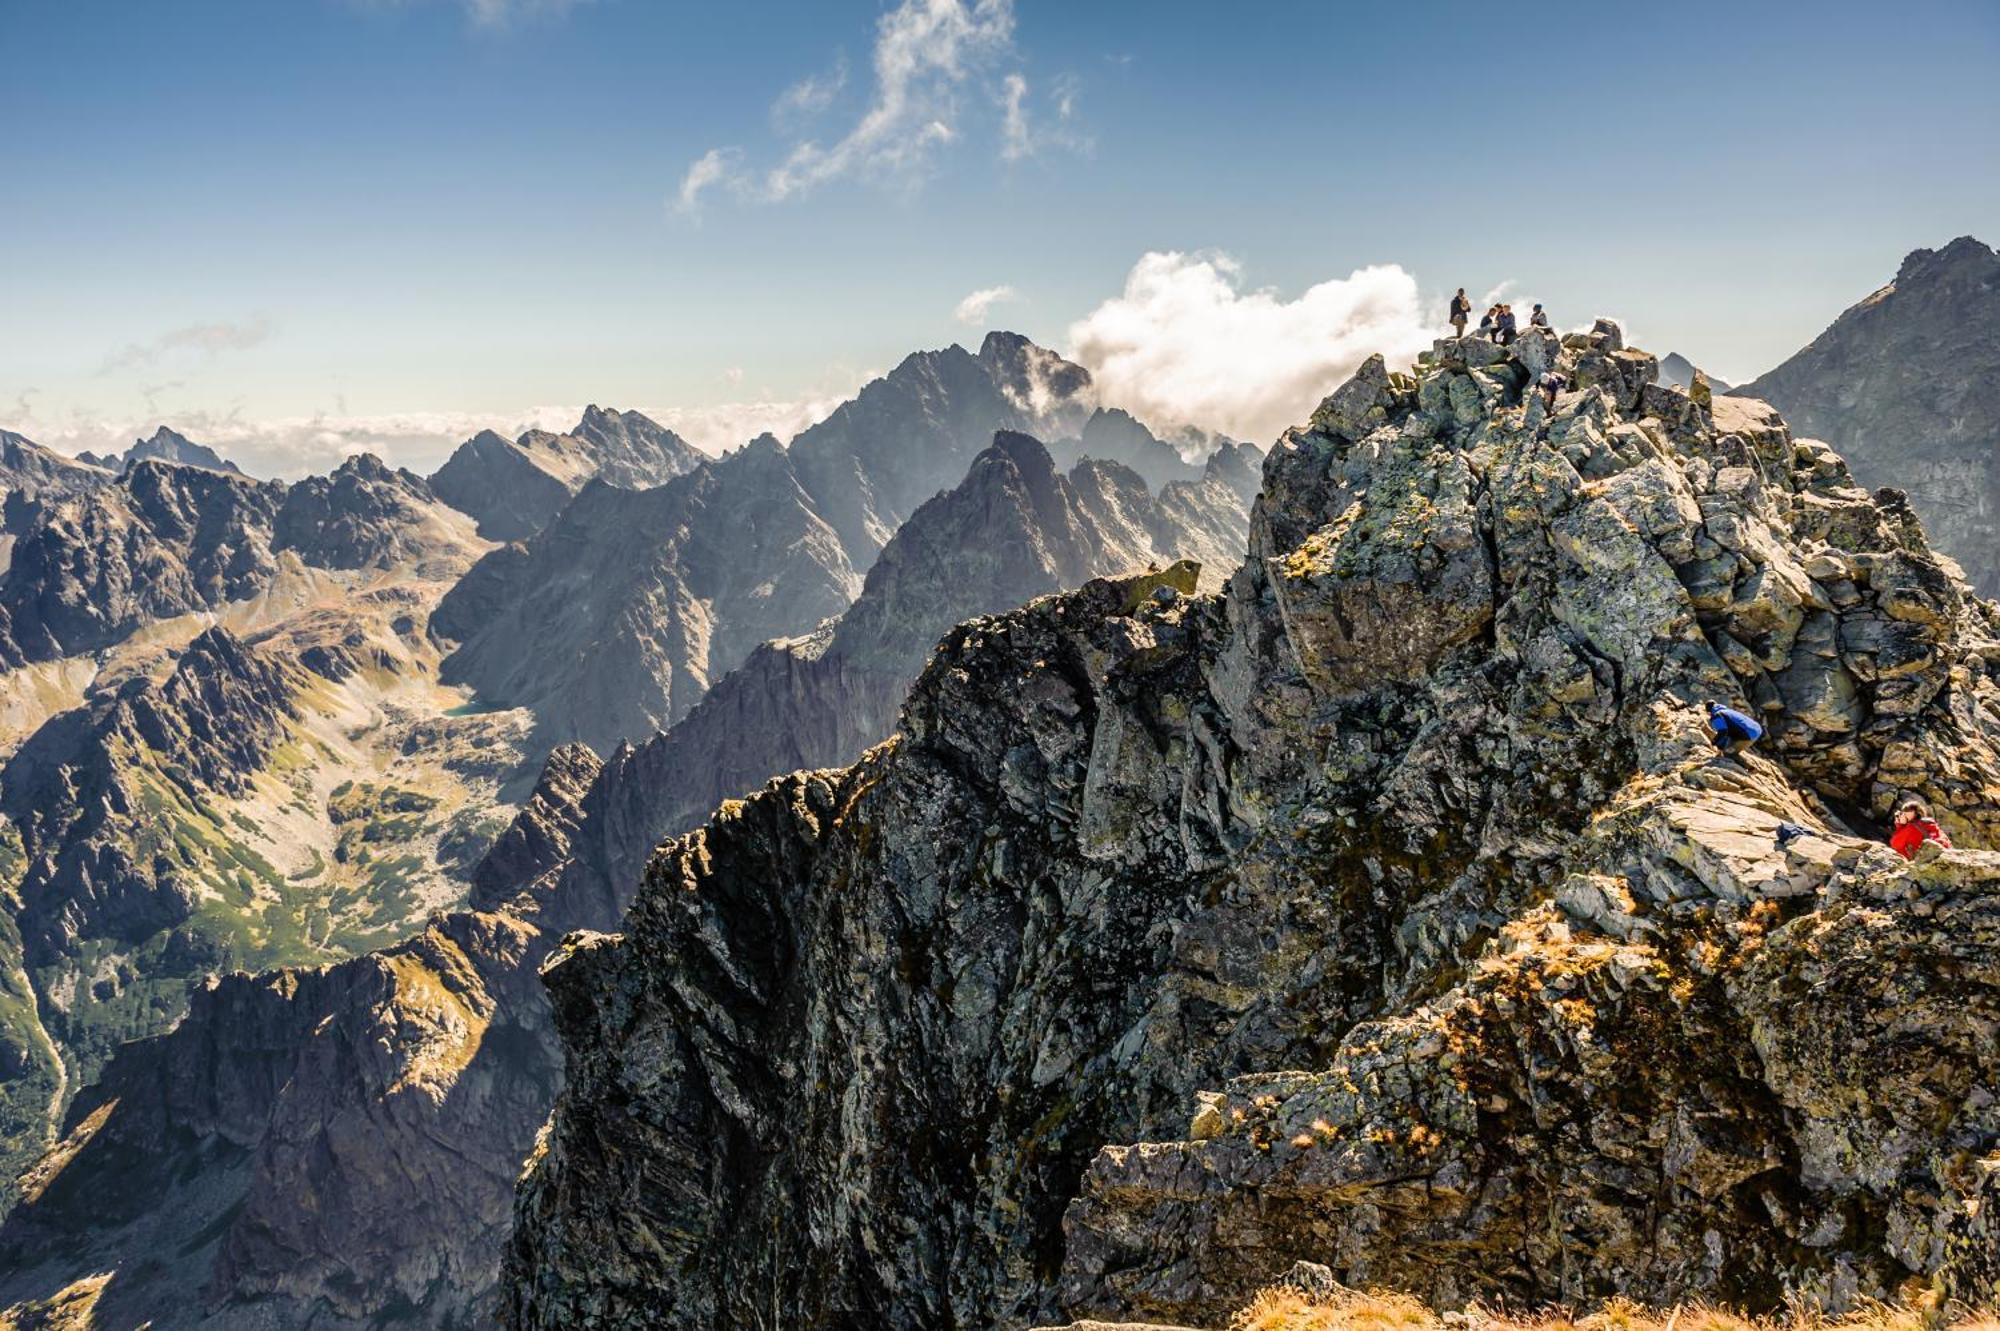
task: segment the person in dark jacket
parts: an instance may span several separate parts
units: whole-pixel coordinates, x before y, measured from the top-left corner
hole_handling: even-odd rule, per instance
[[[1450,303],[1449,321],[1454,329],[1454,336],[1463,339],[1471,307],[1464,288],[1460,288]]]
[[[1740,755],[1762,738],[1764,731],[1762,725],[1748,715],[1717,702],[1710,702],[1708,706],[1709,724],[1712,740],[1718,750],[1729,755]]]
[[[1896,810],[1894,816],[1894,827],[1889,845],[1906,859],[1914,859],[1925,842],[1936,842],[1943,848],[1950,849],[1951,842],[1940,826],[1931,817],[1928,808],[1922,800],[1912,798],[1904,801]]]
[[[1546,410],[1552,412],[1559,394],[1567,385],[1567,380],[1562,374],[1552,369],[1540,376],[1538,386],[1544,398]]]
[[[1499,312],[1496,324],[1495,340],[1502,345],[1509,345],[1515,340],[1517,333],[1517,320],[1510,306],[1502,304],[1499,308]]]
[[[1496,320],[1501,307],[1497,305],[1490,306],[1482,317],[1477,329],[1478,333],[1491,336],[1495,330]]]

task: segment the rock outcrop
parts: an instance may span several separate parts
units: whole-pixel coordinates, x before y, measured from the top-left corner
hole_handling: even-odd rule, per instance
[[[1937,250],[1919,249],[1906,256],[1893,281],[1846,311],[1814,341],[1787,361],[1734,392],[1771,402],[1800,430],[1825,439],[1844,455],[1862,484],[1894,486],[1907,492],[1934,545],[1959,560],[1982,595],[2000,593],[2000,394],[2000,254],[1968,235]]]
[[[4,490],[6,510],[10,514],[38,495],[74,492],[92,488],[112,478],[106,470],[59,454],[16,432],[0,429],[0,490]]]
[[[1793,1289],[1838,1300],[1893,1290],[1913,1274],[1962,1296],[1992,1298],[1991,1163],[2000,1147],[1993,1026],[2000,1018],[1999,618],[1932,549],[1901,494],[1860,490],[1837,455],[1757,404],[1658,385],[1655,361],[1602,321],[1591,334],[1443,342],[1409,375],[1372,361],[1268,456],[1246,561],[1221,595],[1192,595],[1169,574],[1106,580],[953,630],[909,694],[899,736],[848,768],[782,778],[655,856],[619,935],[572,935],[544,969],[567,1059],[566,1090],[523,1184],[508,1259],[507,1315],[513,1327],[753,1326],[774,1307],[798,1327],[1010,1326],[1088,1316],[1210,1324],[1298,1258],[1442,1299],[1710,1295],[1769,1307]],[[1960,848],[1905,862],[1872,839],[1894,799],[1930,799]],[[1701,703],[1714,697],[1764,714],[1768,741],[1741,761],[1712,754]],[[1552,365],[1576,385],[1549,408],[1529,386]]]
[[[480,535],[494,541],[523,540],[542,528],[589,480],[597,478],[629,490],[653,487],[697,469],[707,458],[677,435],[639,413],[591,406],[587,408],[577,427],[565,435],[533,429],[510,441],[492,430],[483,431],[459,447],[429,481],[443,500],[476,519]]]

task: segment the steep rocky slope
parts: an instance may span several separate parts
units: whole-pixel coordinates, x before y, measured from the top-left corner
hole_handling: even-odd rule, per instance
[[[117,472],[128,470],[140,463],[149,460],[239,475],[244,474],[236,464],[223,458],[210,447],[194,441],[163,424],[148,438],[136,441],[122,454],[114,452],[99,456],[88,451],[78,455],[79,462]]]
[[[16,432],[0,429],[0,489],[4,489],[10,513],[17,504],[46,492],[69,492],[96,487],[111,478],[104,469],[66,457]]]
[[[847,769],[785,777],[657,854],[619,936],[573,936],[545,972],[567,1056],[566,1090],[524,1183],[507,1262],[513,1326],[728,1326],[924,1327],[1021,1325],[1084,1314],[1191,1323],[1219,1318],[1299,1257],[1443,1299],[1705,1294],[1769,1305],[1791,1287],[1839,1297],[1892,1290],[1913,1273],[1971,1298],[1993,1295],[1992,1160],[2000,1144],[1992,1030],[2000,1009],[2000,741],[1999,620],[1931,549],[1902,495],[1858,489],[1841,460],[1758,404],[1655,385],[1655,361],[1602,323],[1592,335],[1442,343],[1411,376],[1370,363],[1268,457],[1247,560],[1221,595],[1192,597],[1165,575],[1106,581],[954,630],[908,696],[900,736]],[[1906,863],[1869,838],[1902,793],[1931,799],[1960,848]],[[1704,698],[1762,711],[1769,739],[1744,760],[1714,757],[1704,737]],[[1549,410],[1525,387],[1554,363],[1577,385]]]
[[[1893,281],[1846,311],[1812,343],[1778,367],[1734,391],[1776,405],[1800,429],[1825,439],[1845,455],[1862,483],[1905,489],[1937,547],[1958,558],[1981,593],[2000,593],[2000,390],[2000,254],[1968,235],[1937,250],[1919,249],[1906,256]]]
[[[685,716],[706,690],[769,639],[807,634],[851,602],[884,543],[923,502],[955,484],[998,429],[1075,431],[1089,418],[1087,373],[1019,337],[995,333],[975,356],[958,347],[914,354],[785,448],[769,435],[659,487],[633,492],[601,482],[584,488],[532,538],[489,555],[441,605],[435,626],[461,644],[448,663],[448,675],[494,705],[532,707],[549,744],[580,740],[605,753],[624,740],[641,741]],[[1213,525],[1223,514],[1183,512],[1182,525]],[[1181,507],[1209,497],[1189,490]]]
[[[438,496],[476,519],[481,536],[498,541],[524,540],[543,527],[586,482],[596,477],[623,488],[649,488],[694,470],[707,458],[678,436],[639,413],[589,406],[576,428],[563,435],[533,429],[511,441],[488,429],[460,446],[430,480]]]

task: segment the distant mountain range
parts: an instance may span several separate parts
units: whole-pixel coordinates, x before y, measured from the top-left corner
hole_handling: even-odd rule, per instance
[[[242,475],[241,469],[234,463],[223,458],[208,446],[197,443],[162,424],[150,438],[136,441],[122,455],[116,452],[99,455],[86,451],[78,455],[76,461],[115,472],[126,470],[143,461],[152,460]]]
[[[430,479],[438,496],[478,520],[480,535],[499,542],[530,537],[550,520],[588,480],[598,479],[629,490],[655,486],[697,469],[707,458],[677,435],[637,412],[622,412],[591,405],[573,431],[560,435],[532,429],[511,442],[489,429],[462,444]]]
[[[1154,489],[1169,506],[1209,505],[1171,519],[1206,543],[1249,501],[1245,453],[1225,441],[1213,456],[1238,469],[1222,491],[1201,490],[1206,473],[1125,413],[1095,408],[1088,372],[1015,335],[994,333],[975,355],[957,347],[914,354],[785,447],[769,435],[652,488],[631,491],[597,476],[535,533],[488,556],[444,599],[433,624],[461,644],[445,664],[446,682],[467,685],[491,705],[532,709],[544,742],[580,740],[607,754],[623,739],[639,741],[685,717],[709,688],[767,640],[807,633],[848,606],[884,545],[921,504],[958,481],[999,430],[1016,430],[1052,440],[1047,448],[1068,467],[1086,457],[1120,463],[1148,506]],[[519,455],[476,440],[462,448],[434,481],[455,470],[461,484],[480,466],[498,474],[521,465]],[[496,492],[521,492],[496,478]]]

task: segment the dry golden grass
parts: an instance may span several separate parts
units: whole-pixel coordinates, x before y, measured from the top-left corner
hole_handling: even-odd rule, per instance
[[[1837,1317],[1800,1307],[1778,1316],[1755,1317],[1700,1303],[1658,1310],[1617,1299],[1583,1316],[1558,1310],[1535,1315],[1506,1314],[1475,1308],[1448,1320],[1420,1301],[1406,1295],[1341,1289],[1312,1298],[1284,1288],[1267,1289],[1229,1321],[1229,1331],[1448,1331],[1569,1331],[1945,1331],[2000,1331],[2000,1319],[1991,1313],[1942,1306],[1923,1298],[1907,1303],[1868,1303]]]

